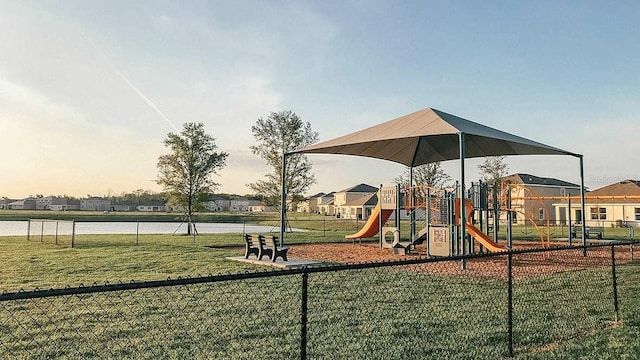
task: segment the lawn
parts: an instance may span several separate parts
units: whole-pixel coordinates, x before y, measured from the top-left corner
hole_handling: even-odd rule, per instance
[[[5,302],[0,303],[0,357],[141,358],[229,358],[248,359],[262,357],[288,359],[299,355],[301,278],[298,274],[280,277],[220,282],[196,285]],[[506,281],[497,279],[418,273],[410,267],[381,268],[309,274],[308,322],[308,353],[310,358],[485,358],[494,359],[506,356]],[[267,269],[224,259],[241,253],[242,234],[198,235],[195,243],[190,237],[178,235],[141,235],[137,246],[134,235],[78,235],[75,248],[46,242],[26,241],[25,237],[0,237],[0,289],[9,290],[58,287],[160,279],[220,273],[224,274]],[[638,262],[618,267],[621,321],[614,324],[609,268],[564,272],[518,279],[514,285],[514,349],[518,358],[639,358],[640,348],[636,340],[640,333],[640,316],[634,311],[640,307],[640,267]],[[345,230],[339,227],[287,235],[288,243],[344,241]]]

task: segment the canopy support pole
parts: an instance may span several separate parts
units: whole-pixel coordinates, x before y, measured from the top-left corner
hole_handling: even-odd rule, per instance
[[[286,214],[286,166],[287,154],[283,150],[282,161],[281,186],[281,193],[280,226],[280,247],[284,246],[285,231],[286,222],[285,224]]]
[[[581,204],[581,221],[583,253],[584,256],[586,256],[586,224],[585,201],[585,197],[584,174],[584,170],[583,155],[579,155],[580,167],[580,182]]]
[[[465,140],[464,133],[460,132],[459,135],[460,168],[460,181],[459,185],[460,207],[460,242],[462,249],[462,255],[466,255],[467,246],[466,241],[466,221],[465,186]],[[462,269],[466,269],[466,261],[464,258],[461,262]]]

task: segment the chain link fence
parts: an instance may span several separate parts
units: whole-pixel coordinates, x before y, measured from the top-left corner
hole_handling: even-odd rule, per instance
[[[419,259],[391,262],[324,266],[310,268],[177,279],[151,282],[96,285],[88,287],[13,292],[0,294],[0,358],[68,358],[73,359],[108,358],[171,359],[194,358],[274,359],[311,358],[385,359],[456,358],[491,359],[520,355],[526,356],[550,350],[567,340],[579,338],[612,327],[621,319],[637,319],[640,270],[633,254],[636,243],[615,245],[607,244],[575,248],[538,249],[450,258]]]

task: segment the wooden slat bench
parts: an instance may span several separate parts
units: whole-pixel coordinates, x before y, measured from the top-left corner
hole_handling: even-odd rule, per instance
[[[267,247],[265,238],[261,235],[249,234],[244,234],[245,242],[245,259],[248,259],[251,254],[255,254],[259,261],[264,256],[268,256],[270,259],[272,256],[272,249]]]
[[[287,255],[289,248],[287,247],[279,247],[277,241],[278,237],[270,235],[268,236],[259,235],[261,239],[261,243],[266,238],[267,245],[269,245],[271,253],[270,256],[271,262],[275,262],[278,257],[282,257],[283,261],[288,261]]]
[[[594,226],[586,226],[585,228],[586,234],[586,238],[589,238],[592,234],[596,236],[598,240],[603,238],[604,231],[604,227]],[[578,235],[581,234],[582,228],[581,226],[573,226],[571,232],[573,238],[578,238]]]

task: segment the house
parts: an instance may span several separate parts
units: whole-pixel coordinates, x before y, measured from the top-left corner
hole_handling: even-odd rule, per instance
[[[329,215],[333,216],[335,213],[334,200],[334,196],[333,198],[334,193],[333,192],[331,193],[317,198],[318,204],[318,213],[325,215]]]
[[[52,196],[48,196],[46,197],[40,197],[35,199],[36,201],[36,210],[49,210],[51,205],[56,199],[57,201],[57,197]]]
[[[18,200],[8,203],[7,205],[7,209],[14,210],[35,210],[36,208],[36,200],[33,198],[28,198],[24,199]]]
[[[585,206],[585,221],[587,226],[597,226],[616,227],[627,226],[640,227],[640,181],[636,180],[625,180],[620,182],[614,183],[586,193]],[[571,209],[572,223],[579,223],[581,219],[581,205],[579,199],[571,202]],[[566,201],[555,201],[554,206],[558,217],[562,214],[566,214],[569,203]]]
[[[91,197],[89,198],[80,200],[80,210],[87,211],[111,211],[111,200],[109,199],[97,197]]]
[[[319,203],[318,199],[326,195],[325,193],[321,192],[308,197],[301,201],[297,203],[296,210],[297,212],[310,213],[318,213],[318,207]]]
[[[358,198],[353,199],[345,204],[341,206],[341,216],[346,219],[360,219],[358,220],[368,219],[371,215],[373,209],[374,209],[378,202],[377,194],[368,194],[362,196]]]
[[[154,203],[150,203],[142,204],[136,206],[136,210],[143,212],[169,212],[169,208],[166,204],[158,202]]]
[[[57,198],[53,200],[49,206],[49,209],[53,211],[61,211],[80,210],[80,202],[79,200],[75,200],[62,198]]]
[[[0,201],[0,210],[4,210],[9,209],[9,204],[14,202],[18,200],[6,198],[1,198]]]
[[[111,207],[111,211],[118,212],[128,212],[137,210],[137,208],[136,204],[129,202],[122,202],[118,203],[113,203]]]
[[[221,199],[214,199],[203,203],[203,207],[208,211],[215,212],[225,211],[229,211],[230,205],[231,200]]]
[[[334,194],[334,209],[335,215],[339,217],[356,219],[358,216],[357,212],[352,216],[351,211],[353,206],[349,205],[364,201],[364,198],[378,192],[378,188],[365,184],[360,184],[340,191]],[[360,216],[364,215],[362,212]]]
[[[512,214],[512,223],[523,224],[528,220],[533,221],[539,225],[545,225],[549,221],[551,225],[563,220],[565,216],[555,211],[553,204],[558,200],[531,200],[522,198],[531,197],[572,196],[580,194],[580,186],[569,182],[553,178],[541,177],[529,174],[517,173],[502,178],[502,183],[508,185],[510,190],[512,200],[511,204]],[[500,221],[506,221],[508,212],[502,211],[500,215]],[[502,204],[503,208],[507,204]]]
[[[268,206],[262,202],[254,201],[250,201],[250,203],[248,207],[248,211],[251,212],[274,212],[276,211],[275,207],[271,206]]]

